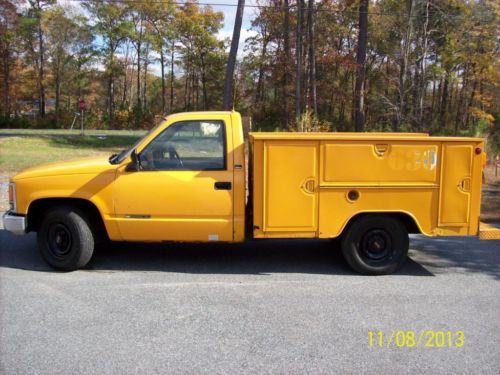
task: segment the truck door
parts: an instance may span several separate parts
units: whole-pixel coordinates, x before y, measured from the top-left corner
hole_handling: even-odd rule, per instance
[[[123,239],[130,241],[159,241],[163,240],[186,241],[233,241],[233,154],[226,151],[232,149],[232,138],[227,124],[230,120],[228,115],[226,122],[222,120],[179,121],[170,125],[144,148],[138,155],[143,169],[136,171],[129,171],[125,165],[118,169],[114,187],[115,216]]]
[[[439,220],[439,226],[467,226],[470,219],[471,189],[472,164],[473,154],[473,146],[469,144],[443,144],[442,166],[441,176]]]
[[[318,143],[314,141],[287,141],[266,141],[264,148],[264,173],[263,231],[268,232],[294,232],[298,235],[304,236],[304,232],[309,232],[314,237],[318,224],[318,180],[317,176],[318,164]]]

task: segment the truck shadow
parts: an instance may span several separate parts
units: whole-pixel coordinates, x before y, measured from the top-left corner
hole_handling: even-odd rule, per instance
[[[158,244],[136,243],[111,243],[97,248],[93,258],[85,270],[92,272],[149,271],[189,273],[198,274],[245,274],[264,275],[272,273],[302,273],[332,275],[356,275],[344,261],[337,244],[326,240],[263,240],[237,244],[201,244],[169,243]],[[4,230],[0,230],[0,267],[20,269],[43,272],[56,272],[45,263],[38,253],[35,235],[14,236]],[[395,275],[424,276],[434,276],[428,270],[410,258]]]
[[[489,241],[481,241],[474,237],[451,237],[429,238],[422,236],[412,236],[411,241],[411,248],[410,255],[413,259],[424,267],[430,267],[434,274],[448,273],[451,268],[455,272],[463,273],[466,272],[487,274],[500,281],[500,241],[493,240]]]

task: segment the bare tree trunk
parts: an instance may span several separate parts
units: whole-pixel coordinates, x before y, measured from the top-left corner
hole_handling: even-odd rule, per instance
[[[234,73],[236,61],[241,28],[243,15],[244,10],[245,0],[238,0],[238,4],[232,38],[230,50],[228,58],[224,84],[223,103],[223,110],[230,110],[232,105],[232,99],[233,89],[232,91]]]
[[[136,42],[137,44],[136,48],[137,54],[137,64],[136,87],[136,97],[137,95],[136,101],[137,99],[136,105],[139,110],[142,110],[141,95],[141,81],[140,77],[141,71],[141,60],[142,38],[142,17],[139,22],[140,23],[139,28],[139,33],[138,38]]]
[[[474,101],[477,85],[477,80],[475,80],[471,91],[469,100],[465,110],[466,110],[464,125],[467,126],[468,126],[470,116],[470,112],[469,110],[472,105]]]
[[[60,102],[61,86],[61,82],[59,68],[57,68],[55,79],[55,110],[57,115],[58,115],[60,108]]]
[[[309,0],[308,5],[308,26],[309,48],[309,72],[310,94],[310,105],[313,111],[314,116],[318,116],[317,99],[316,74],[315,44],[314,19],[315,15],[313,14],[315,10],[314,0]]]
[[[189,71],[186,71],[184,75],[185,77],[185,82],[184,99],[184,110],[186,110],[187,112],[188,106],[188,98],[189,80]]]
[[[359,8],[359,25],[358,44],[356,62],[357,63],[356,70],[356,76],[354,98],[355,130],[358,132],[364,131],[364,89],[365,73],[366,53],[367,39],[368,17],[368,0],[361,0]]]
[[[109,119],[112,121],[114,118],[114,81],[112,73],[111,72],[108,78],[108,111]]]
[[[258,77],[257,84],[255,99],[254,104],[257,105],[263,97],[263,88],[264,84],[263,80],[264,76],[264,64],[263,62],[267,53],[267,48],[268,38],[264,35],[262,43],[261,57],[260,61]],[[265,31],[262,33],[265,34]]]
[[[424,109],[424,99],[427,88],[427,79],[426,74],[428,42],[428,33],[429,13],[430,1],[428,0],[426,2],[426,8],[425,19],[423,27],[423,39],[422,54],[420,62],[420,83],[418,93],[418,104],[417,123],[420,131],[423,129]]]
[[[38,32],[39,54],[39,58],[40,62],[39,69],[39,93],[40,97],[39,108],[39,112],[41,117],[45,117],[45,98],[44,75],[44,69],[45,53],[43,40],[43,36],[41,22],[41,12],[42,8],[39,0],[37,0],[37,6],[39,11],[38,20]]]
[[[175,43],[176,42],[172,41],[171,54],[170,75],[170,112],[174,111],[173,110],[174,100],[174,78],[175,49]]]
[[[193,81],[194,105],[194,109],[197,110],[198,110],[199,106],[199,81],[198,72],[194,70],[193,71]]]
[[[165,61],[163,48],[161,48],[160,50],[160,54],[161,74],[161,80],[162,100],[162,112],[164,115],[166,108],[166,95],[165,74],[165,65],[164,67]]]
[[[411,35],[412,31],[412,21],[414,5],[413,0],[407,0],[407,23],[406,32],[402,44],[401,52],[400,69],[399,80],[398,95],[398,99],[399,112],[397,117],[397,121],[394,125],[394,131],[398,131],[402,121],[405,118],[407,105],[406,101],[407,87],[407,75],[409,54],[411,45],[410,40]]]
[[[149,62],[149,43],[146,44],[146,49],[144,57],[144,74],[143,85],[142,100],[143,110],[146,111],[147,109],[147,78]]]
[[[110,62],[108,76],[108,117],[110,121],[114,121],[114,76],[113,72],[114,60],[114,52],[116,47],[115,47],[114,43],[110,41]]]
[[[283,32],[284,46],[285,60],[283,64],[284,72],[282,92],[283,91],[284,108],[283,119],[284,123],[284,127],[287,128],[289,124],[289,118],[288,87],[290,80],[289,64],[291,53],[290,48],[289,35],[290,31],[289,10],[289,0],[284,0],[284,8],[285,8]]]
[[[448,94],[449,77],[450,72],[446,72],[446,74],[444,80],[442,94],[441,100],[440,115],[440,124],[442,129],[446,128],[447,119],[447,115],[446,111],[448,103],[448,99],[449,93]]]
[[[208,102],[208,95],[206,85],[206,65],[204,57],[204,53],[202,53],[201,55],[200,53],[201,67],[201,79],[202,85],[203,105],[203,110],[207,110]]]
[[[469,64],[466,64],[464,71],[462,75],[462,83],[458,99],[455,121],[455,128],[454,135],[457,135],[459,130],[462,125],[463,117],[463,107],[466,93],[468,89],[468,84],[469,84],[468,80],[469,68],[470,70]]]
[[[303,130],[300,124],[300,120],[302,112],[301,103],[302,105],[302,86],[301,88],[302,80],[302,34],[303,12],[303,0],[297,0],[297,14],[296,37],[296,81],[295,110],[296,124],[299,131],[303,131]]]
[[[4,53],[3,57],[3,87],[4,105],[3,112],[8,118],[11,112],[10,95],[10,79],[11,81],[10,72],[10,66],[9,62],[10,58],[10,53]]]
[[[137,54],[137,62],[136,83],[136,105],[138,109],[142,109],[141,98],[141,81],[140,76],[141,70],[140,53],[141,43],[138,43]]]
[[[123,89],[121,103],[120,107],[124,107],[126,102],[128,86],[128,76],[129,56],[129,45],[127,42],[126,46],[125,59],[125,71]]]

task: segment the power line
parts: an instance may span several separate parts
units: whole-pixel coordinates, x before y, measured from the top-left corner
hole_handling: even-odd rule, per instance
[[[151,3],[156,4],[185,5],[214,6],[221,7],[238,7],[238,4],[211,2],[193,2],[185,1],[153,0],[107,0],[108,3],[117,3],[128,4],[132,3],[143,4]],[[406,12],[391,12],[367,11],[368,15],[387,16],[400,16],[404,18],[415,18],[420,16],[414,14],[409,16]],[[342,14],[359,15],[359,11],[349,10],[340,10],[326,9],[322,7],[315,7],[314,12],[321,12],[335,14]],[[245,4],[245,8],[267,9],[279,12],[284,11],[285,7],[281,5],[267,5]],[[443,12],[433,11],[429,11],[429,16],[434,14],[441,13],[449,18],[468,17],[471,17],[463,14],[452,15],[454,14],[446,14]],[[66,0],[72,2],[82,3],[84,2],[97,3],[97,0]],[[287,6],[289,10],[297,9],[297,4]],[[311,11],[308,7],[301,8],[299,9],[306,11]]]

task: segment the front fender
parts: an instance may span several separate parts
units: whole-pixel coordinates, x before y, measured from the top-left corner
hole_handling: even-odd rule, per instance
[[[116,170],[110,170],[96,174],[76,174],[29,178],[16,181],[17,205],[17,213],[27,215],[31,204],[37,200],[54,198],[65,199],[69,198],[86,200],[91,202],[98,210],[102,218],[111,239],[121,239],[114,233],[119,233],[115,223],[112,219],[114,213],[113,198],[113,183],[115,179]]]

